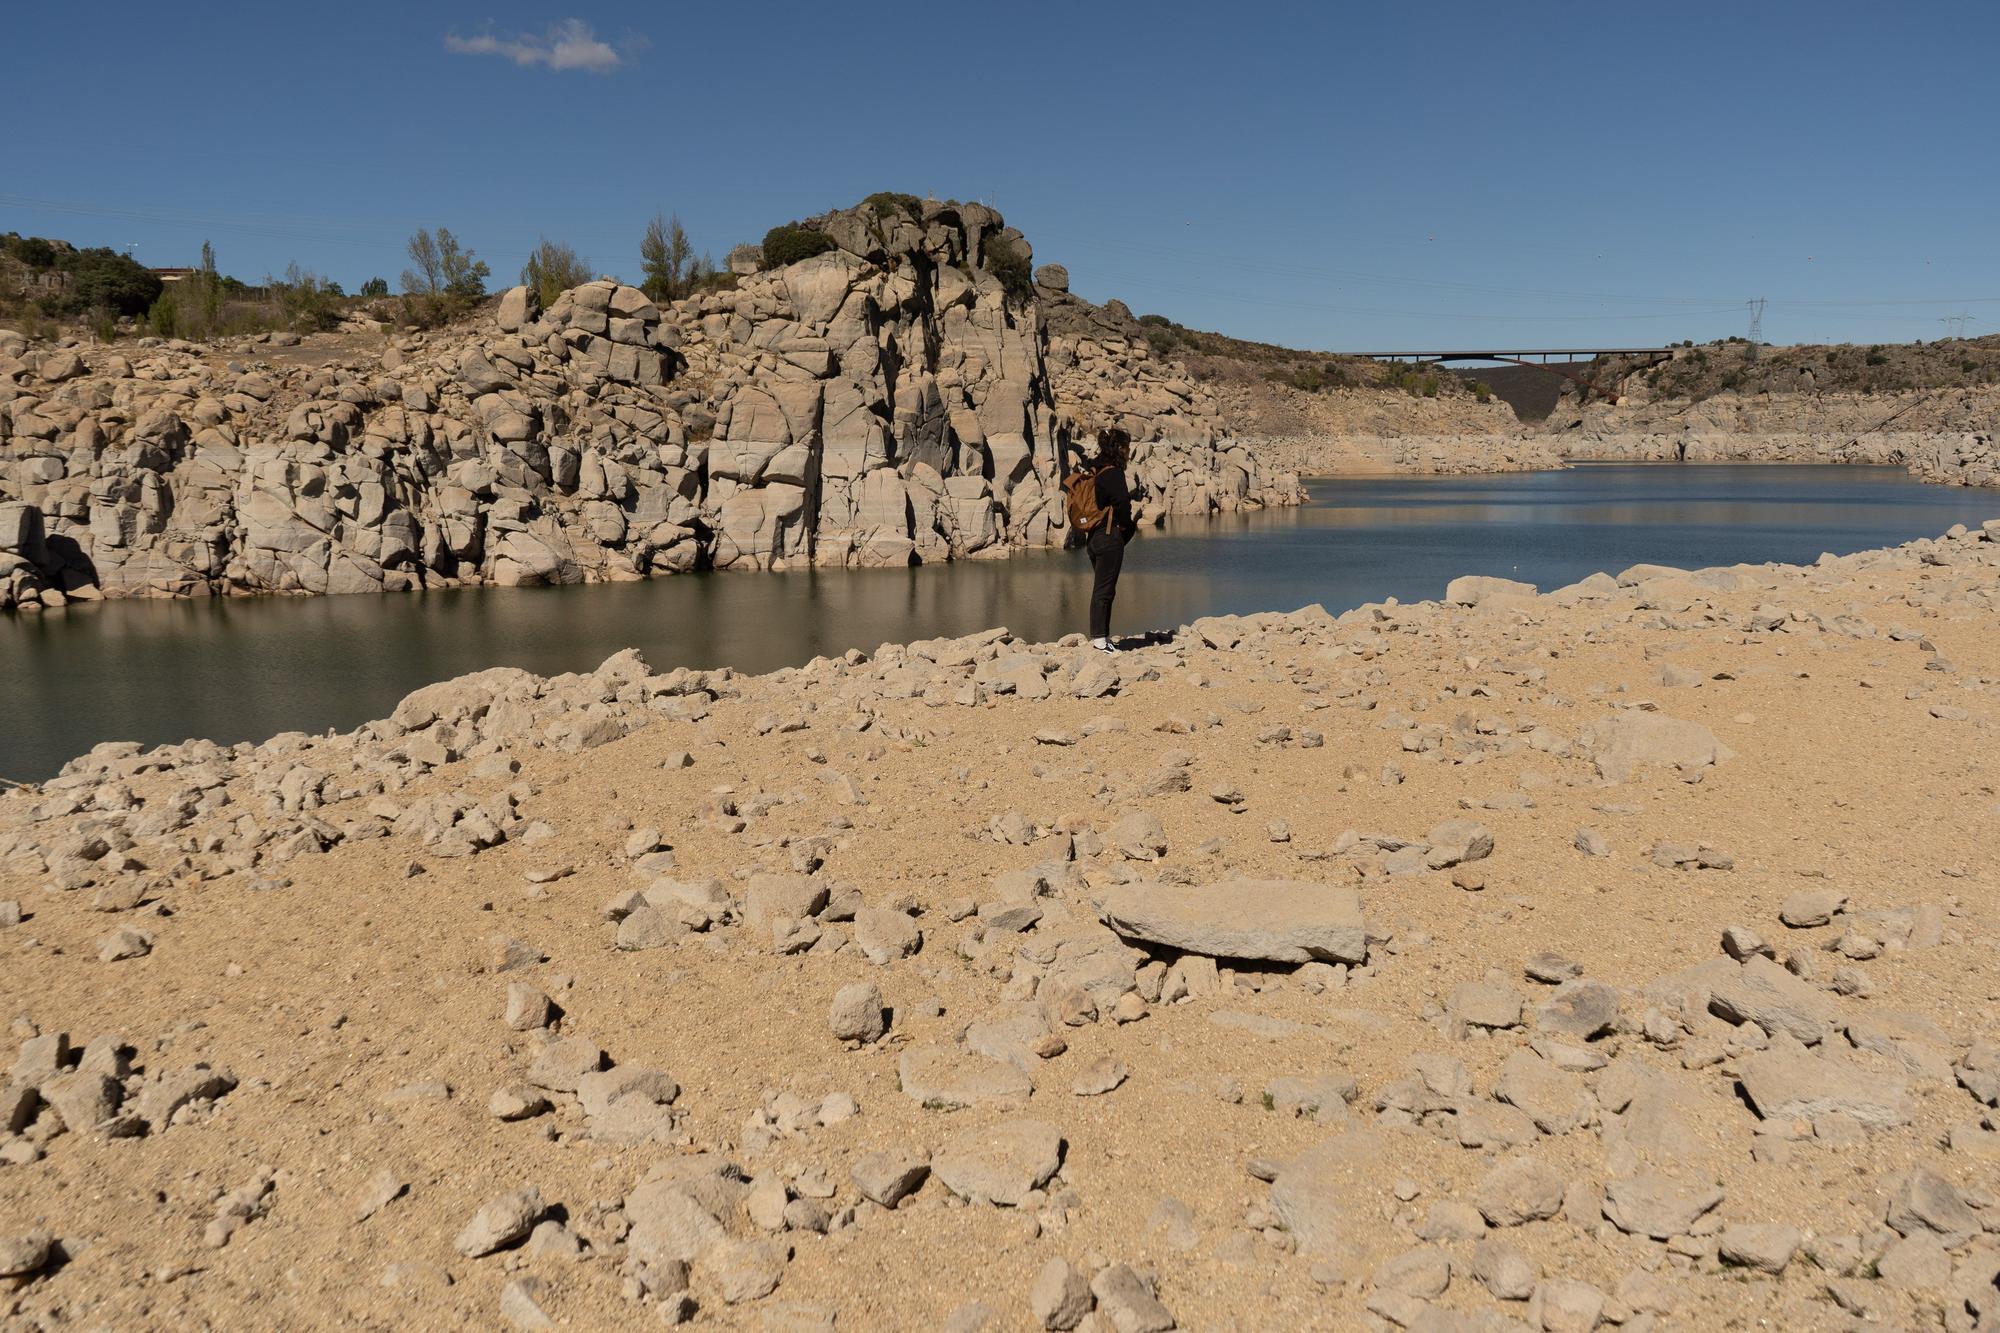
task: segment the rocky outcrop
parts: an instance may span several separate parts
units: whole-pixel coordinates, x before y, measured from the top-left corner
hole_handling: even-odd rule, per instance
[[[1228,441],[1213,401],[1132,343],[1079,330],[1051,342],[1044,307],[1087,310],[1051,265],[1042,285],[1010,292],[992,270],[992,246],[1025,263],[1027,241],[988,207],[934,202],[832,213],[808,223],[834,242],[827,252],[664,307],[609,279],[570,290],[545,311],[520,287],[472,325],[361,349],[337,336],[281,356],[247,343],[229,360],[217,348],[146,339],[128,356],[105,349],[37,349],[15,334],[0,343],[0,607],[57,605],[71,597],[360,592],[471,584],[515,585],[634,579],[695,569],[923,563],[1061,542],[1064,446],[1097,424],[1121,424],[1134,435],[1133,470],[1150,517],[1297,502],[1296,479],[1266,474],[1250,451]]]

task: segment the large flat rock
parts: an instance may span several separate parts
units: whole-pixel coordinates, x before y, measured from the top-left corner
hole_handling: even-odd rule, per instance
[[[1121,939],[1214,957],[1292,963],[1318,960],[1356,964],[1366,961],[1366,932],[1358,893],[1352,887],[1279,880],[1232,879],[1200,887],[1144,882],[1110,887],[1097,899],[1101,918]]]
[[[1817,1057],[1800,1048],[1773,1048],[1750,1055],[1739,1067],[1739,1082],[1759,1116],[1764,1119],[1813,1118],[1831,1114],[1845,1114],[1869,1128],[1889,1128],[1909,1123],[1914,1110],[1904,1081],[1885,1068],[1848,1060]]]

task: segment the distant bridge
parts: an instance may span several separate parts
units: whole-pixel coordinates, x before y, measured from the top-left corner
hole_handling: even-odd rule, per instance
[[[1468,350],[1369,352],[1354,354],[1372,359],[1429,363],[1477,361],[1497,361],[1546,371],[1579,384],[1586,400],[1593,390],[1616,400],[1616,389],[1603,389],[1598,386],[1594,369],[1587,373],[1577,363],[1593,367],[1600,357],[1632,358],[1643,362],[1634,369],[1643,369],[1671,359],[1676,349],[1669,347],[1642,347],[1638,348],[1578,348],[1524,349],[1512,348]]]

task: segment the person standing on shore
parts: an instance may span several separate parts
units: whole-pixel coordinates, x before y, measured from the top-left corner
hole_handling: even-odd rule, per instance
[[[1130,433],[1118,428],[1104,428],[1097,433],[1097,456],[1070,473],[1064,481],[1072,544],[1081,543],[1088,550],[1094,573],[1089,618],[1091,647],[1106,653],[1119,651],[1110,638],[1110,621],[1126,545],[1136,533],[1131,492],[1125,473],[1130,451]]]

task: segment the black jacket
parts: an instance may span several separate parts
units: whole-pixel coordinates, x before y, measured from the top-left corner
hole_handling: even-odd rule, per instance
[[[1132,493],[1124,470],[1104,465],[1098,458],[1086,455],[1081,447],[1071,444],[1064,447],[1064,453],[1073,457],[1075,467],[1086,469],[1101,468],[1095,482],[1096,497],[1099,508],[1110,512],[1111,518],[1102,530],[1117,532],[1122,540],[1129,542],[1136,532],[1136,523],[1132,514]],[[1072,533],[1068,540],[1073,543],[1080,543],[1084,535]]]
[[[1096,498],[1099,508],[1110,513],[1109,527],[1120,534],[1128,542],[1137,530],[1132,513],[1132,496],[1126,476],[1122,469],[1106,466],[1099,472],[1095,482]]]

